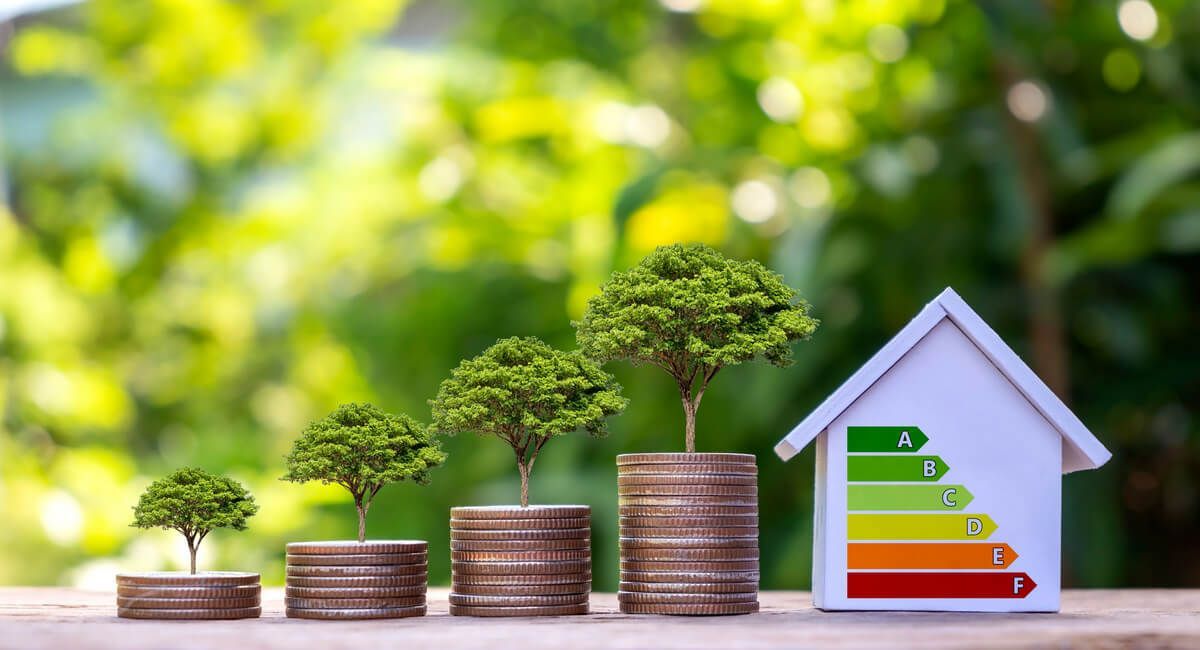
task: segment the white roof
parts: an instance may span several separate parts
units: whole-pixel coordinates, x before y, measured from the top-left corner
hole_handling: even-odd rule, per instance
[[[1111,454],[1074,414],[1034,373],[952,288],[947,288],[931,302],[864,365],[776,445],[775,451],[785,462],[810,443],[939,323],[948,317],[983,353],[995,366],[1059,432],[1064,439],[1062,465],[1063,473],[1099,467],[1108,461]]]

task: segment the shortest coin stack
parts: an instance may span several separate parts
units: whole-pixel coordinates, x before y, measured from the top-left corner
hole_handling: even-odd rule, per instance
[[[255,618],[261,616],[261,594],[260,575],[256,573],[226,572],[205,572],[194,574],[170,572],[117,574],[117,615],[122,618],[162,620],[166,619],[201,620]]]
[[[392,541],[340,541],[288,543],[287,548],[285,607],[286,616],[292,618],[336,620],[396,618],[423,616],[426,612],[426,593],[428,580],[427,541],[396,540]]]
[[[452,508],[451,516],[452,589],[449,598],[451,615],[496,617],[573,615],[588,613],[591,584],[590,506],[493,506]]]

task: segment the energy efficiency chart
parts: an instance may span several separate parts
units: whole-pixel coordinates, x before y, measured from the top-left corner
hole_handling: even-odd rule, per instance
[[[951,468],[940,456],[921,452],[930,440],[918,426],[849,426],[847,430],[847,598],[908,599],[1026,598],[1038,585],[1024,572],[1007,571],[1020,555],[1009,544],[990,539],[1000,526],[986,513],[972,511],[969,507],[974,498],[966,485],[940,481]]]

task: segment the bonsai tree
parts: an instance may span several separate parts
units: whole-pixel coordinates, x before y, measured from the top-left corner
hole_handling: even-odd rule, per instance
[[[515,454],[521,481],[520,505],[528,507],[529,477],[541,449],[553,437],[581,430],[598,437],[606,434],[606,418],[621,412],[627,404],[614,378],[578,352],[560,352],[536,338],[513,338],[501,339],[474,359],[463,361],[440,386],[436,398],[431,401],[434,429],[449,435],[471,430],[483,436],[494,435],[509,445]]]
[[[245,530],[247,519],[257,513],[258,507],[252,495],[239,483],[229,478],[214,475],[197,468],[183,468],[152,483],[142,495],[134,509],[134,519],[132,526],[146,529],[156,527],[177,531],[185,537],[190,555],[190,572],[195,575],[197,553],[200,543],[215,528]]]
[[[616,359],[659,366],[676,381],[685,416],[685,451],[695,452],[695,418],[705,391],[713,378],[723,368],[761,357],[780,368],[791,364],[791,342],[809,338],[819,323],[808,315],[809,307],[778,275],[754,261],[731,260],[705,245],[674,245],[657,248],[632,269],[616,273],[589,302],[581,321],[576,322],[578,344],[585,355],[601,363]]]
[[[337,484],[348,490],[353,497],[358,517],[358,542],[365,542],[367,513],[375,497],[384,485],[409,479],[421,485],[429,484],[429,470],[442,464],[447,456],[425,426],[405,415],[391,415],[370,404],[351,403],[340,406],[327,417],[309,424],[296,441],[286,459],[287,472],[282,479],[294,482],[320,481],[325,484]]]

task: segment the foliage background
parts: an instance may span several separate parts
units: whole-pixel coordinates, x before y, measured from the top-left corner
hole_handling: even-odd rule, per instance
[[[201,549],[201,566],[262,571],[266,582],[282,582],[284,542],[353,536],[354,509],[339,488],[281,483],[283,455],[303,426],[345,400],[369,400],[428,421],[427,401],[450,368],[505,335],[537,335],[565,349],[575,345],[570,323],[602,280],[661,243],[698,240],[768,264],[800,289],[824,323],[789,370],[745,364],[715,380],[699,413],[698,448],[759,454],[764,588],[809,586],[813,452],[783,466],[771,446],[944,286],[953,285],[1061,393],[1116,455],[1106,468],[1065,478],[1064,583],[1073,586],[1200,585],[1200,305],[1200,5],[1182,0],[1068,1],[862,0],[462,1],[94,0],[19,16],[0,3],[0,573],[0,583],[109,586],[115,570],[182,567],[187,555],[178,536],[131,530],[131,507],[150,480],[184,464],[230,474],[248,485],[263,508],[246,533],[217,532]],[[577,436],[549,444],[533,478],[533,499],[593,505],[596,588],[616,587],[615,453],[681,449],[682,413],[669,378],[654,369],[610,364],[633,402],[604,441]],[[370,536],[423,538],[445,549],[449,506],[515,502],[518,481],[510,450],[495,441],[460,435],[445,442],[451,458],[428,486],[385,487],[369,517]],[[448,582],[448,553],[431,554],[432,581]]]

